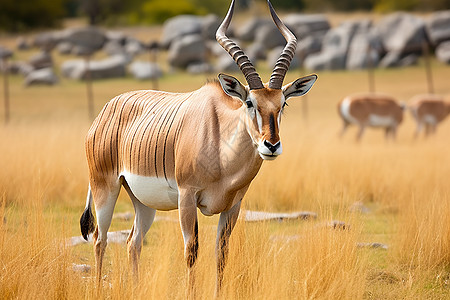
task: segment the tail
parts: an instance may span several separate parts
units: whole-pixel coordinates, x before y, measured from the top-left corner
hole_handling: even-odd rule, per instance
[[[88,235],[93,232],[94,232],[95,228],[94,215],[93,217],[91,205],[92,203],[92,195],[90,186],[89,186],[87,198],[86,205],[85,209],[80,219],[80,224],[81,232],[83,237],[87,242],[88,238]]]

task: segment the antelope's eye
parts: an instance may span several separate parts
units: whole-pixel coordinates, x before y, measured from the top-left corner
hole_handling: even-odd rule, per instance
[[[247,99],[246,104],[248,108],[252,108],[253,107],[253,103],[249,100],[248,101]]]

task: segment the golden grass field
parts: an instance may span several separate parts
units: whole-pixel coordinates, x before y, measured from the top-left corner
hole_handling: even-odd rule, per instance
[[[414,124],[410,114],[406,114],[396,142],[385,142],[382,130],[368,130],[360,143],[355,143],[356,128],[351,129],[342,140],[337,137],[341,124],[336,107],[337,102],[347,94],[367,90],[367,76],[364,71],[318,72],[319,79],[307,97],[290,99],[281,127],[284,154],[273,162],[265,162],[243,201],[243,209],[285,212],[304,210],[317,212],[317,220],[247,223],[239,221],[231,237],[230,259],[225,272],[223,299],[449,299],[450,293],[450,121],[446,119],[433,138],[413,140]],[[11,123],[5,126],[0,118],[0,218],[0,299],[91,299],[103,298],[114,299],[183,299],[185,295],[186,273],[181,232],[176,222],[177,212],[157,213],[167,219],[155,222],[147,235],[141,258],[141,284],[134,288],[128,269],[125,244],[108,244],[104,267],[105,280],[101,291],[96,289],[95,274],[72,271],[72,263],[95,265],[91,244],[72,247],[66,245],[65,239],[79,234],[79,219],[84,207],[88,183],[86,161],[84,155],[84,137],[91,123],[87,116],[84,83],[63,80],[56,86],[24,87],[20,77],[11,77]],[[214,248],[217,217],[204,217],[199,213],[200,253],[196,265],[198,298],[209,299],[214,295],[215,272]],[[375,76],[377,89],[406,102],[413,96],[427,90],[422,61],[419,66],[401,69],[377,70]],[[127,78],[94,82],[96,113],[110,98],[125,91],[150,88],[152,84]],[[160,83],[160,89],[176,92],[197,89],[206,81],[206,76],[195,76],[179,73],[165,76]],[[436,93],[450,96],[450,68],[433,61]],[[133,211],[131,201],[122,192],[115,212]],[[357,248],[359,242],[377,242],[387,244],[389,250]],[[349,211],[349,207],[358,200],[370,209],[368,215]],[[131,229],[132,221],[113,220],[111,230]],[[344,221],[347,225],[345,230],[331,229],[323,225],[332,220]],[[293,80],[300,75],[298,70],[290,70],[285,82]],[[307,101],[309,111],[307,119],[302,115],[303,101]],[[262,67],[261,75],[266,81],[269,77],[269,72]]]

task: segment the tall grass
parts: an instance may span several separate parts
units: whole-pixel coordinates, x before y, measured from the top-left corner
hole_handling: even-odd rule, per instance
[[[308,210],[317,212],[318,220],[277,223],[267,222],[251,224],[239,221],[231,237],[229,262],[225,272],[223,299],[353,299],[444,298],[448,296],[450,255],[450,188],[448,181],[450,170],[449,142],[446,137],[450,132],[449,121],[440,126],[437,136],[427,140],[411,141],[414,125],[410,117],[406,115],[396,143],[385,143],[381,132],[369,130],[359,145],[354,142],[355,130],[350,130],[342,140],[336,138],[340,125],[335,106],[342,96],[355,91],[354,85],[363,86],[364,80],[359,73],[323,73],[308,98],[310,109],[308,123],[301,119],[301,100],[293,98],[282,121],[281,130],[284,154],[274,162],[265,163],[244,200],[243,208],[276,211]],[[178,223],[169,221],[156,221],[146,239],[141,260],[141,283],[136,288],[129,273],[125,245],[111,244],[107,247],[102,288],[98,291],[93,273],[80,273],[73,270],[72,263],[94,264],[92,245],[68,247],[66,238],[79,233],[78,220],[83,208],[87,184],[87,176],[83,140],[89,125],[84,109],[84,85],[62,81],[61,87],[23,89],[14,77],[12,81],[13,107],[13,123],[0,128],[0,195],[1,203],[0,218],[0,294],[2,299],[75,299],[120,298],[185,299],[186,274],[182,238]],[[217,218],[200,217],[200,255],[195,267],[198,299],[209,299],[214,295],[215,267],[214,250]],[[423,79],[419,68],[411,68],[406,70],[378,71],[379,84],[385,91],[405,100],[418,92]],[[95,87],[97,108],[114,95],[127,90],[146,88],[128,79],[100,82]],[[165,90],[189,90],[205,81],[202,77],[177,75],[161,83]],[[443,83],[449,68],[441,66],[436,69],[437,86],[443,94],[450,94],[450,87]],[[388,251],[357,248],[357,242],[381,242],[389,244]],[[350,213],[349,208],[359,200],[371,210],[370,214]],[[133,210],[127,197],[121,196],[117,206],[118,211]],[[347,224],[345,230],[328,228],[326,222],[339,219]],[[113,220],[113,229],[130,229],[131,222]],[[177,212],[165,213],[176,220]],[[409,80],[398,81],[401,76]]]

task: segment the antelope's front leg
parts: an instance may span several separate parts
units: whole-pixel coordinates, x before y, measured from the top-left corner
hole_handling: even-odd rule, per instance
[[[241,204],[241,200],[232,207],[232,208],[227,211],[221,213],[220,216],[217,232],[216,247],[217,271],[217,275],[215,295],[217,297],[219,296],[222,285],[223,278],[223,274],[225,266],[227,259],[229,247],[229,238],[238,218],[239,213]]]
[[[179,191],[179,216],[181,229],[184,241],[184,255],[187,263],[188,271],[189,299],[193,297],[195,293],[194,271],[193,267],[197,258],[198,252],[198,230],[197,209],[197,205],[194,191],[190,189]]]

